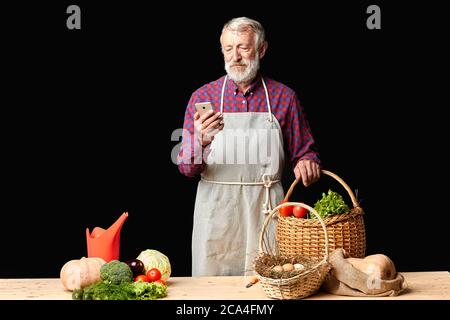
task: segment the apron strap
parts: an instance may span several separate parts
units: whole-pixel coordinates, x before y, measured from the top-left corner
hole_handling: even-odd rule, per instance
[[[268,108],[269,120],[271,123],[273,120],[273,116],[271,110],[271,106],[268,92],[266,84],[263,77],[261,77],[262,82],[265,92],[267,104]],[[222,88],[221,97],[220,112],[223,113],[223,108],[224,102],[223,104],[224,98],[224,93],[226,85],[228,79],[228,75],[226,75],[224,79],[223,85]]]
[[[228,75],[226,75],[224,79],[223,86],[222,85],[221,99],[220,112],[223,113],[223,109],[224,93],[226,84],[228,79]]]
[[[271,123],[273,120],[273,116],[271,111],[271,107],[270,103],[269,96],[265,81],[264,81],[263,77],[261,77],[263,86],[265,91],[267,103],[268,106],[269,120]]]
[[[266,214],[270,213],[272,210],[272,208],[270,200],[270,189],[273,183],[281,182],[280,181],[279,179],[273,180],[271,180],[270,175],[266,174],[263,174],[261,182],[234,182],[220,181],[208,180],[201,176],[201,180],[212,184],[233,185],[237,185],[260,186],[264,186],[265,190],[265,194],[266,198],[263,207],[262,211],[265,215]]]

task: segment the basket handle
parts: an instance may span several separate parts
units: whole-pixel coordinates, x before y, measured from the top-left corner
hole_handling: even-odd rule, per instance
[[[338,176],[336,174],[331,172],[327,170],[321,170],[321,173],[330,176],[339,182],[345,189],[349,195],[351,199],[354,208],[360,207],[359,206],[359,204],[353,192],[349,186]],[[291,185],[285,196],[284,201],[288,201],[288,200],[292,193],[294,188],[298,182],[299,180],[300,179],[295,179],[293,183]]]
[[[264,234],[269,224],[273,217],[277,214],[279,209],[283,207],[290,206],[300,206],[312,212],[314,216],[318,219],[323,229],[325,238],[325,254],[323,259],[320,263],[328,260],[328,236],[326,227],[322,219],[315,209],[303,203],[297,202],[285,202],[275,207],[267,216],[261,231],[259,239],[259,249],[260,253],[263,253]]]

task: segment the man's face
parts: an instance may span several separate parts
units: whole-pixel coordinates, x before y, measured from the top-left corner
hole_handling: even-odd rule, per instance
[[[259,69],[259,57],[255,42],[255,33],[250,29],[241,32],[226,30],[224,31],[221,37],[221,42],[225,63],[225,68],[230,78],[236,82],[244,82],[251,81],[256,75]]]

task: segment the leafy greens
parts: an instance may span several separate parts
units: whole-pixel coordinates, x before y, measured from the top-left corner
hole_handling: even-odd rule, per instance
[[[333,191],[329,190],[328,194],[322,193],[322,199],[316,202],[314,209],[317,211],[321,218],[325,218],[333,215],[345,213],[349,211],[349,207],[347,205],[344,201],[342,196],[337,193]],[[310,218],[315,218],[312,214]]]

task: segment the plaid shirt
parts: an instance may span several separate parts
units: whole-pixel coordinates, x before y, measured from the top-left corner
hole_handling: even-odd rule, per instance
[[[282,131],[285,151],[293,168],[300,159],[311,159],[321,164],[308,122],[295,92],[285,85],[265,77],[266,84],[271,104],[272,113],[278,120]],[[191,178],[201,173],[205,168],[207,164],[194,161],[194,125],[195,103],[208,101],[212,103],[215,112],[220,111],[220,104],[222,87],[225,75],[217,80],[204,85],[193,93],[186,109],[183,128],[184,130],[183,139],[178,157],[178,166],[181,173]],[[233,80],[229,79],[224,92],[224,112],[268,112],[268,107],[264,88],[260,76],[245,93],[240,92]],[[185,137],[189,134],[189,140]]]

